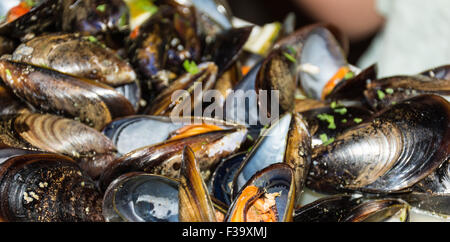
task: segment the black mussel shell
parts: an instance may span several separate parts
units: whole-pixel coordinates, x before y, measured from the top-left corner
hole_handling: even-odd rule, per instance
[[[53,154],[29,154],[25,155],[15,156],[3,162],[0,166],[0,206],[0,221],[43,222],[96,222],[103,221],[103,217],[101,213],[101,205],[102,197],[95,184],[88,176],[84,174],[75,161],[67,157]]]
[[[1,35],[17,39],[21,39],[27,35],[34,35],[42,33],[47,30],[55,28],[59,21],[61,8],[61,0],[42,0],[27,13],[11,22],[6,22],[0,23],[0,35]]]
[[[371,119],[339,135],[333,143],[317,147],[313,151],[312,164],[307,184],[311,189],[327,193],[336,193],[337,191],[360,190],[367,192],[386,193],[392,193],[404,191],[423,179],[444,163],[448,159],[450,152],[450,124],[450,104],[440,96],[432,95],[425,95],[407,100],[381,112]]]
[[[390,198],[384,199],[364,199],[361,195],[339,195],[323,198],[306,205],[295,211],[294,218],[294,222],[371,222],[394,221],[398,221],[405,222],[409,221],[409,205],[405,202],[399,199],[394,199]]]
[[[315,147],[335,138],[346,130],[357,125],[362,122],[368,120],[372,117],[372,113],[366,109],[358,107],[345,107],[344,105],[336,104],[336,107],[326,107],[309,110],[301,113],[307,123],[312,139],[312,147]]]
[[[414,76],[396,76],[375,80],[368,84],[364,93],[367,101],[374,110],[381,110],[387,107],[413,97],[425,94],[432,94],[439,95],[445,98],[447,101],[450,100],[450,79],[440,79],[419,75]]]

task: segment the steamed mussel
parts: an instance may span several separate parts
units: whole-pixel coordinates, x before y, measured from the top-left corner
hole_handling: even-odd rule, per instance
[[[376,63],[364,70],[351,65],[347,59],[349,41],[337,28],[326,24],[314,24],[295,30],[292,17],[288,17],[281,30],[269,40],[255,40],[259,26],[239,25],[225,0],[17,0],[6,8],[2,1],[0,9],[6,16],[0,23],[0,221],[23,221],[238,222],[315,222],[414,221],[415,212],[428,213],[437,218],[450,215],[450,141],[449,65],[440,66],[417,74],[378,78]],[[247,44],[261,41],[267,51],[251,51]]]

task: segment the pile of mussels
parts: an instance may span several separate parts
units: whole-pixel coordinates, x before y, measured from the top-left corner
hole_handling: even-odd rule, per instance
[[[347,63],[348,41],[335,27],[323,24],[315,24],[296,30],[286,21],[265,56],[250,55],[244,49],[254,26],[232,27],[232,15],[226,1],[212,0],[135,0],[27,0],[11,8],[0,6],[6,15],[0,24],[0,115],[0,221],[355,221],[409,221],[412,210],[443,217],[450,215],[450,66],[439,67],[410,76],[396,76],[378,79],[376,65],[362,70]],[[203,90],[219,90],[225,97],[214,102],[225,108],[230,91],[254,91],[257,95],[242,109],[245,119],[226,120],[189,116],[173,120],[169,115],[181,105],[205,108],[203,93],[193,93],[198,86]],[[255,109],[265,109],[260,93],[277,89],[278,97],[269,95],[270,101],[276,101],[280,115],[271,125],[249,124]],[[304,203],[305,190],[321,194],[321,199]],[[150,16],[135,27],[135,13],[139,9]],[[173,96],[180,89],[191,95]]]

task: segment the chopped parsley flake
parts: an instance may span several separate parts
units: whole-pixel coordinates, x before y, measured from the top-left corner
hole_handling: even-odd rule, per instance
[[[384,91],[388,94],[393,94],[394,92],[395,91],[391,88],[388,88]]]
[[[158,11],[158,7],[152,3],[152,1],[145,0],[141,0],[137,2],[136,1],[135,5],[137,8],[143,11],[148,12],[152,15]]]
[[[102,5],[98,5],[96,9],[101,12],[105,12],[106,8],[106,4],[100,4]]]
[[[97,38],[93,36],[88,36],[87,38],[90,42],[94,43],[98,42]]]
[[[333,111],[342,115],[346,114],[347,113],[347,109],[344,107],[342,108],[336,109]]]
[[[382,100],[385,98],[385,93],[381,90],[377,90],[377,94],[379,99]]]
[[[125,12],[124,15],[123,13],[119,20],[119,27],[121,27],[121,28],[127,25],[128,20],[128,16]]]
[[[283,52],[283,55],[290,61],[294,63],[296,63],[297,62],[295,58],[290,54],[286,52]]]
[[[291,46],[287,46],[287,48],[291,54],[297,55],[295,54],[297,53],[295,49],[295,48]]]
[[[342,119],[341,122],[343,123],[347,123],[347,119]]]
[[[360,118],[354,118],[354,122],[358,124],[362,122],[364,120]]]
[[[321,114],[317,115],[317,119],[318,117],[321,121],[325,121],[329,123],[329,124],[328,128],[331,129],[336,129],[335,121],[334,120],[334,116],[327,114],[323,113],[325,114]]]
[[[197,74],[198,72],[199,74],[199,70],[198,67],[194,61],[185,60],[183,64],[183,66],[187,72],[188,72],[193,75]]]
[[[355,76],[353,72],[351,71],[350,71],[346,73],[344,77],[344,80],[347,80],[353,78]]]
[[[26,4],[30,7],[34,7],[36,4],[37,3],[33,0],[25,0]]]
[[[334,138],[328,139],[328,136],[324,133],[325,134],[321,134],[320,137],[320,138],[325,146],[330,144],[334,142],[335,139]]]
[[[247,134],[247,139],[251,141],[254,141],[253,137],[251,135]]]
[[[333,101],[330,106],[332,109],[338,108],[337,107],[337,103],[334,101]]]

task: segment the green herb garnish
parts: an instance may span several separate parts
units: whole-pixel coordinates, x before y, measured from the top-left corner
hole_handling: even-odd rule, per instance
[[[347,80],[352,78],[356,75],[351,71],[350,71],[346,73],[344,77],[344,80]]]
[[[286,52],[283,52],[283,55],[290,61],[294,63],[296,63],[297,62],[295,58],[290,54]]]
[[[251,141],[254,141],[253,137],[251,135],[247,134],[247,139]]]
[[[96,9],[101,12],[105,12],[106,8],[106,4],[100,4],[102,5],[98,5]]]
[[[150,12],[152,15],[158,11],[158,7],[151,2],[152,1],[145,0],[141,0],[135,3],[135,4],[137,8],[143,11]]]
[[[338,108],[337,107],[337,103],[334,101],[333,101],[330,106],[332,109]]]
[[[329,123],[329,124],[328,128],[331,129],[336,129],[335,120],[334,122],[334,117],[335,116],[331,115],[324,113],[325,114],[321,114],[317,115],[317,119],[318,117],[321,121],[325,121]]]
[[[188,72],[193,75],[198,74],[199,72],[198,66],[196,65],[195,61],[191,61],[191,63],[189,60],[185,60],[183,64],[183,66],[187,72]]]
[[[90,42],[94,43],[98,42],[98,39],[96,37],[92,36],[88,36],[87,38]]]
[[[26,4],[30,7],[34,7],[36,4],[37,3],[33,0],[25,0]]]
[[[377,94],[379,99],[382,100],[385,98],[385,93],[381,90],[377,90]]]
[[[128,17],[127,13],[123,13],[119,20],[119,27],[123,28],[125,26],[128,24]]]
[[[391,88],[387,88],[386,90],[385,88],[385,92],[388,94],[393,94],[394,92],[395,91]]]
[[[320,139],[321,139],[323,144],[321,145],[325,145],[325,146],[330,144],[334,142],[335,139],[334,138],[328,139],[328,138],[326,134],[322,134],[320,135]]]
[[[347,110],[344,106],[343,108],[335,109],[334,108],[334,112],[338,113],[342,115],[346,114],[347,112]]]
[[[12,77],[11,73],[9,69],[7,69],[5,70],[7,77],[7,78],[11,78]]]
[[[358,124],[362,122],[364,120],[360,118],[354,118],[354,120],[353,121]]]
[[[347,119],[342,119],[341,122],[343,123],[347,123]]]

